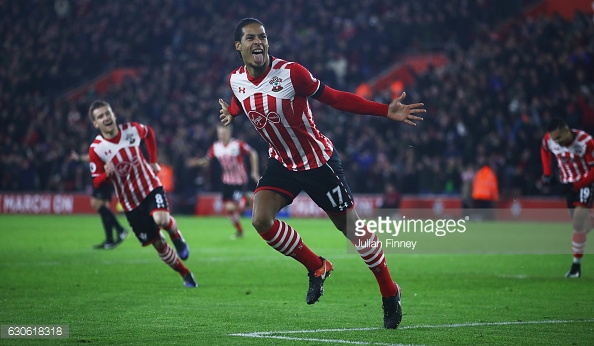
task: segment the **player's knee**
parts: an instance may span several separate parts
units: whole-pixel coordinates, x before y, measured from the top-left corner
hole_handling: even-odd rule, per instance
[[[159,237],[157,240],[152,243],[153,247],[157,250],[161,250],[165,247],[166,243],[166,241],[163,237]]]
[[[167,213],[162,213],[158,212],[153,214],[153,219],[156,224],[160,227],[167,227],[169,223],[169,214]]]
[[[577,233],[587,233],[591,227],[587,226],[583,223],[579,222],[578,223],[574,222],[573,225],[573,230]]]
[[[254,213],[252,217],[252,224],[258,233],[262,233],[268,231],[272,226],[274,222],[274,218],[269,217],[265,215],[258,214]]]
[[[231,202],[227,202],[226,204],[225,202],[225,208],[227,213],[233,213],[237,209],[235,203]]]

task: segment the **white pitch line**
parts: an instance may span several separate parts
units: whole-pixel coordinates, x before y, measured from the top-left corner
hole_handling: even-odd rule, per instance
[[[503,278],[508,278],[521,279],[525,279],[529,277],[526,275],[515,275],[501,274],[503,275],[498,275],[498,277]]]
[[[432,325],[405,326],[398,329],[410,329],[433,328],[456,328],[465,327],[488,326],[513,325],[547,324],[577,323],[589,323],[594,322],[594,318],[589,320],[554,320],[532,321],[522,321],[500,322],[484,322],[466,323],[454,324]]]
[[[397,344],[357,341],[337,339],[304,338],[296,337],[283,336],[283,334],[294,334],[313,333],[336,332],[365,331],[370,331],[383,329],[384,328],[349,328],[327,329],[305,330],[279,331],[258,332],[246,333],[238,333],[228,334],[231,336],[235,336],[257,338],[264,338],[279,339],[295,341],[307,341],[361,345],[404,346],[404,344]],[[411,329],[440,328],[460,328],[465,327],[515,325],[546,324],[581,323],[593,323],[594,319],[587,320],[552,320],[530,321],[487,322],[479,322],[451,324],[429,325],[405,326],[399,328],[400,330]]]
[[[420,346],[422,345],[404,344],[383,343],[377,342],[355,341],[336,339],[305,338],[295,337],[282,336],[278,335],[263,335],[255,333],[250,333],[246,334],[240,333],[235,334],[228,334],[231,336],[239,336],[257,338],[277,339],[293,341],[311,341],[315,342],[336,343],[358,345],[367,345],[390,346]],[[378,328],[372,328],[375,329],[380,329]]]

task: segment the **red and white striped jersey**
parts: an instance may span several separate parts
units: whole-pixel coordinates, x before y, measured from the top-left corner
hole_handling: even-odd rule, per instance
[[[240,67],[231,73],[229,79],[229,84],[234,96],[256,129],[269,145],[269,156],[281,162],[289,170],[298,171],[308,170],[319,167],[326,163],[333,151],[333,143],[316,128],[309,103],[307,98],[313,95],[320,87],[320,81],[313,77],[309,71],[299,64],[271,57],[271,68],[261,76],[255,79],[249,76],[245,66]]]
[[[570,183],[577,182],[585,176],[589,170],[589,166],[594,165],[594,141],[592,137],[584,131],[575,129],[571,130],[577,135],[575,139],[569,146],[562,146],[553,141],[547,132],[543,138],[542,147],[545,152],[550,152],[554,154],[560,171],[560,181],[564,183]]]
[[[89,155],[91,173],[93,178],[105,173],[104,166],[107,162],[112,161],[116,172],[108,179],[112,182],[117,197],[122,206],[124,211],[130,211],[138,207],[150,192],[162,184],[146,160],[140,148],[140,143],[148,134],[147,126],[135,122],[119,124],[119,132],[117,136],[111,139],[106,139],[102,135],[98,135],[90,146]]]
[[[246,143],[237,139],[231,138],[228,144],[226,146],[220,141],[215,142],[209,149],[207,156],[210,158],[216,158],[219,162],[223,171],[222,180],[223,183],[231,185],[243,185],[247,183],[248,179],[243,156],[250,153],[251,147]]]

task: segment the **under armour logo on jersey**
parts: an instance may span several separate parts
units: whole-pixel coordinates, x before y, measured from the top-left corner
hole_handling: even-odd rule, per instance
[[[108,150],[104,152],[104,155],[107,156],[111,154],[113,152],[110,150]]]
[[[282,90],[283,88],[280,84],[282,81],[282,79],[277,77],[278,76],[274,76],[270,81],[269,84],[273,85],[272,91],[274,92],[278,92]]]
[[[261,113],[254,111],[250,111],[248,115],[248,116],[250,120],[254,125],[257,129],[261,129],[265,126],[267,122],[274,123],[272,124],[280,123],[280,116],[275,112],[268,113],[267,115],[262,115]]]
[[[246,92],[246,88],[238,87],[238,92],[241,93],[245,94]]]

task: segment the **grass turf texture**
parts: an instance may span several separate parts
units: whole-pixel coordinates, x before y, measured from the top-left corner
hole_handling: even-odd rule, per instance
[[[581,280],[563,279],[571,263],[571,255],[387,255],[393,277],[402,286],[404,319],[399,330],[382,330],[381,300],[375,279],[358,256],[346,253],[345,241],[327,220],[288,220],[312,249],[332,261],[336,269],[325,285],[325,295],[313,306],[306,305],[307,275],[301,264],[270,249],[245,220],[246,235],[244,239],[230,240],[233,229],[226,218],[177,217],[178,223],[191,250],[187,264],[201,286],[196,289],[185,288],[179,275],[161,262],[153,248],[142,248],[133,234],[115,250],[93,250],[92,245],[103,241],[99,216],[1,216],[3,234],[0,247],[0,324],[69,324],[69,339],[1,339],[1,345],[73,345],[78,344],[117,345],[289,345],[348,344],[501,345],[576,345],[591,344],[594,339],[594,257],[585,255]],[[571,235],[570,224],[557,224],[556,228],[569,250]],[[509,223],[497,227],[541,229],[545,224]],[[281,331],[330,330],[293,333]],[[249,334],[257,332],[279,332],[274,334]],[[496,324],[499,322],[519,322],[515,324]],[[252,337],[230,335],[242,333]]]

